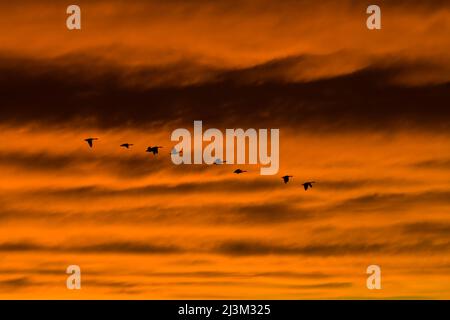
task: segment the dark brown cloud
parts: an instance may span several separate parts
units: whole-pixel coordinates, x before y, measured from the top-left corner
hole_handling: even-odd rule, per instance
[[[9,242],[5,243],[1,243],[0,246],[0,251],[5,252],[20,252],[35,251],[39,251],[43,249],[44,247],[40,245],[30,242]]]
[[[400,210],[404,210],[410,208],[414,208],[420,205],[435,204],[439,203],[440,204],[446,205],[450,204],[450,191],[444,190],[431,190],[418,193],[377,193],[362,195],[351,199],[345,200],[340,203],[330,207],[323,211],[332,213],[341,212],[353,213],[368,212],[386,213],[387,214]]]
[[[180,278],[178,277],[187,278],[255,278],[281,278],[304,279],[325,279],[333,276],[330,274],[326,274],[318,272],[294,272],[286,270],[279,271],[257,272],[253,273],[243,272],[204,271],[186,272],[158,272],[148,273],[144,275],[147,277],[171,277]]]
[[[290,285],[289,288],[294,289],[336,289],[347,288],[352,287],[353,284],[350,282],[328,282],[326,283],[311,284],[305,285]]]
[[[405,234],[409,234],[432,235],[436,236],[437,238],[446,239],[450,238],[450,223],[446,222],[441,222],[423,221],[421,222],[416,222],[399,226]]]
[[[30,195],[51,196],[70,198],[89,197],[93,198],[125,196],[146,196],[164,194],[180,194],[203,192],[253,192],[267,190],[281,184],[279,181],[263,180],[260,181],[256,180],[240,181],[229,179],[222,179],[224,180],[197,182],[191,182],[168,184],[153,184],[140,187],[133,187],[118,189],[94,185],[88,186],[68,188],[43,189],[29,192]],[[247,208],[241,208],[243,211],[255,209],[250,206]]]
[[[5,275],[31,275],[35,276],[44,275],[60,276],[64,278],[67,276],[66,271],[67,266],[71,263],[65,263],[60,265],[60,268],[44,268],[40,266],[34,269],[28,269],[20,268],[16,269],[12,268],[4,268],[0,269],[0,274]],[[104,272],[88,270],[85,270],[83,273],[86,275],[100,275],[104,274]]]
[[[15,278],[3,280],[0,280],[0,289],[1,291],[8,290],[13,290],[25,288],[36,284],[27,277],[17,277]]]
[[[273,69],[289,70],[293,60],[302,58],[289,58],[244,70],[218,71],[213,79],[201,83],[183,86],[171,84],[153,87],[145,85],[147,79],[158,76],[159,72],[139,70],[139,76],[117,67],[89,66],[89,58],[82,64],[57,64],[51,61],[15,60],[4,58],[0,62],[0,92],[4,108],[0,116],[0,123],[49,123],[55,125],[62,125],[76,122],[80,127],[92,125],[103,127],[161,125],[167,123],[182,123],[187,126],[197,119],[206,121],[206,126],[229,127],[253,126],[266,127],[309,127],[338,130],[396,128],[425,128],[429,130],[443,130],[450,125],[450,112],[447,106],[450,101],[450,83],[411,87],[394,84],[391,79],[405,68],[414,69],[416,65],[381,67],[372,67],[347,75],[327,79],[295,83],[272,77]],[[189,63],[184,62],[186,68],[192,68]],[[180,65],[173,70],[180,70]],[[172,71],[163,70],[165,74]]]
[[[322,257],[335,256],[372,255],[415,254],[419,253],[438,254],[448,253],[450,249],[450,242],[439,239],[425,239],[408,241],[400,243],[383,241],[377,242],[355,242],[313,243],[301,245],[293,244],[278,244],[265,241],[241,240],[224,240],[212,245],[208,243],[195,249],[186,247],[135,241],[124,241],[96,242],[89,244],[68,245],[64,244],[58,245],[48,245],[26,242],[0,243],[0,252],[43,252],[89,254],[121,254],[144,255],[175,255],[183,253],[207,253],[238,257],[275,255],[284,256],[318,256]]]
[[[244,241],[228,241],[220,244],[215,249],[218,253],[235,256],[271,255],[316,255],[321,256],[344,255],[362,254],[379,252],[385,248],[385,244],[360,244],[356,243],[350,244],[324,244],[300,246],[290,245],[279,245],[260,242]]]
[[[86,211],[82,209],[74,209],[66,211],[41,208],[37,209],[19,209],[2,206],[0,220],[5,221],[43,223],[57,225],[62,222],[66,224],[93,224],[100,223],[104,225],[118,224],[127,225],[162,223],[181,224],[186,224],[186,220],[196,224],[207,224],[211,223],[232,224],[240,223],[244,225],[255,224],[270,224],[285,223],[291,221],[307,219],[312,217],[311,210],[300,209],[285,203],[275,202],[254,204],[203,204],[199,203],[180,207],[167,207],[155,205],[132,207],[121,209],[113,209]],[[94,197],[88,193],[83,195],[81,188],[77,196],[73,196],[73,200],[82,200],[87,198],[93,201]],[[41,193],[40,199],[45,194]]]
[[[77,175],[81,173],[92,173],[93,169],[97,173],[111,174],[123,178],[134,178],[151,174],[159,171],[165,168],[171,168],[176,171],[176,167],[165,161],[156,161],[142,151],[141,154],[125,155],[120,155],[116,156],[112,155],[91,154],[71,152],[64,154],[54,154],[47,152],[39,152],[33,153],[14,151],[8,152],[3,150],[0,154],[0,166],[11,167],[26,171],[46,173],[55,171],[64,172],[65,175]],[[85,141],[79,141],[80,146]]]
[[[67,252],[91,254],[174,254],[179,253],[183,250],[177,247],[169,245],[157,245],[141,242],[135,242],[118,241],[114,242],[106,242],[87,244],[80,244],[71,246],[63,245],[56,246],[39,244],[30,242],[22,242],[0,243],[0,252],[27,252],[31,251],[38,252],[42,251],[59,252]]]
[[[401,243],[391,242],[386,242],[383,238],[383,241],[377,242],[363,242],[341,243],[313,244],[299,245],[275,244],[267,242],[243,240],[237,240],[223,241],[216,246],[213,251],[219,254],[234,256],[253,256],[276,255],[291,255],[314,256],[320,256],[325,257],[329,256],[364,255],[375,255],[412,254],[422,253],[435,254],[445,254],[449,252],[450,248],[450,241],[446,241],[430,239],[407,241]]]
[[[375,178],[373,179],[357,179],[335,180],[323,180],[317,181],[315,188],[319,188],[321,190],[342,191],[360,189],[366,187],[379,187],[381,188],[387,185],[392,187],[393,186],[398,186],[403,187],[409,185],[412,183],[417,183],[417,181],[408,180],[406,179],[386,178],[382,179]]]
[[[231,201],[227,204],[203,203],[202,202],[185,204],[180,206],[150,205],[140,205],[117,209],[93,210],[75,209],[64,211],[43,208],[21,209],[10,207],[5,202],[1,208],[2,212],[1,219],[6,220],[20,221],[25,220],[58,223],[76,223],[84,222],[108,224],[118,224],[163,223],[184,224],[188,221],[199,223],[214,223],[218,222],[226,224],[240,223],[244,225],[253,224],[274,224],[305,220],[323,220],[335,215],[374,214],[383,214],[388,215],[431,204],[443,206],[449,206],[450,192],[443,190],[432,190],[420,192],[390,193],[369,193],[332,203],[303,206],[311,199],[304,198],[303,194],[293,194],[261,202],[239,204],[239,199],[246,198],[245,194],[272,190],[282,184],[275,180],[255,180],[239,181],[228,179],[223,180],[200,182],[191,182],[175,184],[163,184],[117,189],[99,186],[90,186],[67,188],[52,188],[19,192],[16,197],[24,196],[28,199],[48,199],[48,201],[87,200],[93,202],[111,198],[138,198],[162,195],[226,194],[230,196],[234,195],[236,202]],[[334,190],[334,182],[330,186]],[[298,193],[303,191],[298,187]],[[379,184],[384,185],[380,179]]]
[[[450,159],[428,159],[430,160],[421,161],[417,162],[412,165],[413,167],[422,169],[443,170],[450,170]]]
[[[117,253],[140,254],[172,254],[181,252],[180,248],[174,246],[166,245],[154,245],[145,243],[133,242],[105,242],[107,243],[93,244],[83,245],[69,248],[70,251],[90,253]]]

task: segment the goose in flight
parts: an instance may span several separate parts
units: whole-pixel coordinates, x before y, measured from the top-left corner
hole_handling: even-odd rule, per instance
[[[179,155],[181,156],[183,154],[183,150],[177,151],[176,147],[175,149],[174,147],[169,154],[174,155],[180,154]]]
[[[308,189],[308,188],[312,188],[313,186],[312,184],[316,182],[314,181],[309,181],[311,182],[306,182],[302,184],[304,188],[305,191],[309,190]]]
[[[132,146],[134,145],[129,143],[123,143],[125,144],[121,144],[120,147],[124,147],[124,148],[128,149]]]
[[[83,140],[87,142],[90,148],[94,147],[93,146],[93,141],[98,140],[98,138],[86,138],[88,139]]]
[[[239,169],[237,169],[233,172],[236,174],[240,174],[246,172],[247,172],[247,171]]]
[[[227,162],[220,159],[216,159],[214,162],[214,165],[221,165]]]
[[[159,154],[158,153],[158,149],[163,148],[162,146],[154,146],[152,147],[148,147],[146,151],[147,152],[153,153],[155,155]]]
[[[289,179],[293,177],[294,176],[287,175],[285,176],[282,177],[282,178],[285,184],[289,182]]]

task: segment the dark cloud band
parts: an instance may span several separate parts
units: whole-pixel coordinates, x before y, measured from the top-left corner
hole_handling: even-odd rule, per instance
[[[162,73],[169,74],[184,68],[195,69],[189,62],[159,70],[141,70],[130,72],[115,66],[89,65],[89,60],[83,64],[71,63],[62,64],[51,61],[22,60],[3,58],[0,62],[0,92],[3,107],[0,116],[0,123],[21,125],[31,123],[50,124],[59,126],[74,125],[83,127],[96,126],[106,128],[128,126],[161,126],[192,125],[193,120],[200,119],[212,127],[285,127],[344,131],[359,129],[409,128],[441,131],[450,127],[450,83],[410,87],[392,83],[392,79],[405,68],[414,69],[416,65],[367,68],[348,75],[306,82],[294,82],[276,77],[277,72],[283,74],[299,57],[266,63],[257,67],[238,70],[215,70],[214,75],[201,83],[186,85],[171,82],[156,86],[148,85]]]

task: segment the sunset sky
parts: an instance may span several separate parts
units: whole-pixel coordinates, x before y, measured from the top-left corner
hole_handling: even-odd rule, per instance
[[[82,29],[69,31],[66,27],[68,1],[22,0],[0,2],[0,299],[450,299],[450,5],[448,1],[377,1],[382,13],[382,30],[366,29],[368,1],[221,0],[79,1]],[[193,120],[203,120],[203,128],[276,128],[280,130],[280,172],[273,176],[260,176],[259,165],[173,165],[169,153],[174,143],[169,134],[178,127],[193,130]],[[373,264],[381,266],[382,290],[366,289],[366,267]],[[67,266],[80,265],[82,290],[66,289]],[[151,145],[165,146],[156,158],[144,151]],[[99,137],[91,150],[83,140],[88,137]],[[317,181],[312,189],[304,192],[301,182]],[[118,146],[126,142],[135,144],[129,151]],[[286,186],[280,176],[295,176]],[[249,171],[239,176],[232,173],[238,168]]]

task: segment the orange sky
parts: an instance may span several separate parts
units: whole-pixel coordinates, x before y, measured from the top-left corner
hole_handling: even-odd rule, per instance
[[[362,1],[222,1],[81,1],[82,31],[68,31],[65,26],[65,1],[20,1],[0,5],[0,91],[1,101],[0,130],[2,137],[0,156],[0,299],[117,299],[369,299],[374,298],[441,299],[450,297],[450,115],[448,106],[450,101],[450,9],[440,1],[399,1],[394,5],[382,0],[382,31],[369,31],[365,26],[365,5]],[[258,165],[174,166],[170,160],[170,133],[181,126],[192,129],[193,120],[204,120],[204,128],[280,128],[280,174],[260,177]],[[383,290],[367,290],[365,269],[372,264],[381,265]],[[66,290],[66,267],[73,264],[81,266],[82,291]],[[148,145],[163,145],[162,153],[155,158],[144,152]],[[90,135],[101,138],[90,150],[83,140]],[[311,179],[318,182],[305,193],[300,184]],[[126,141],[136,144],[130,151],[117,147]],[[284,186],[281,175],[294,175],[292,182]],[[237,167],[250,171],[238,176],[232,173]]]

